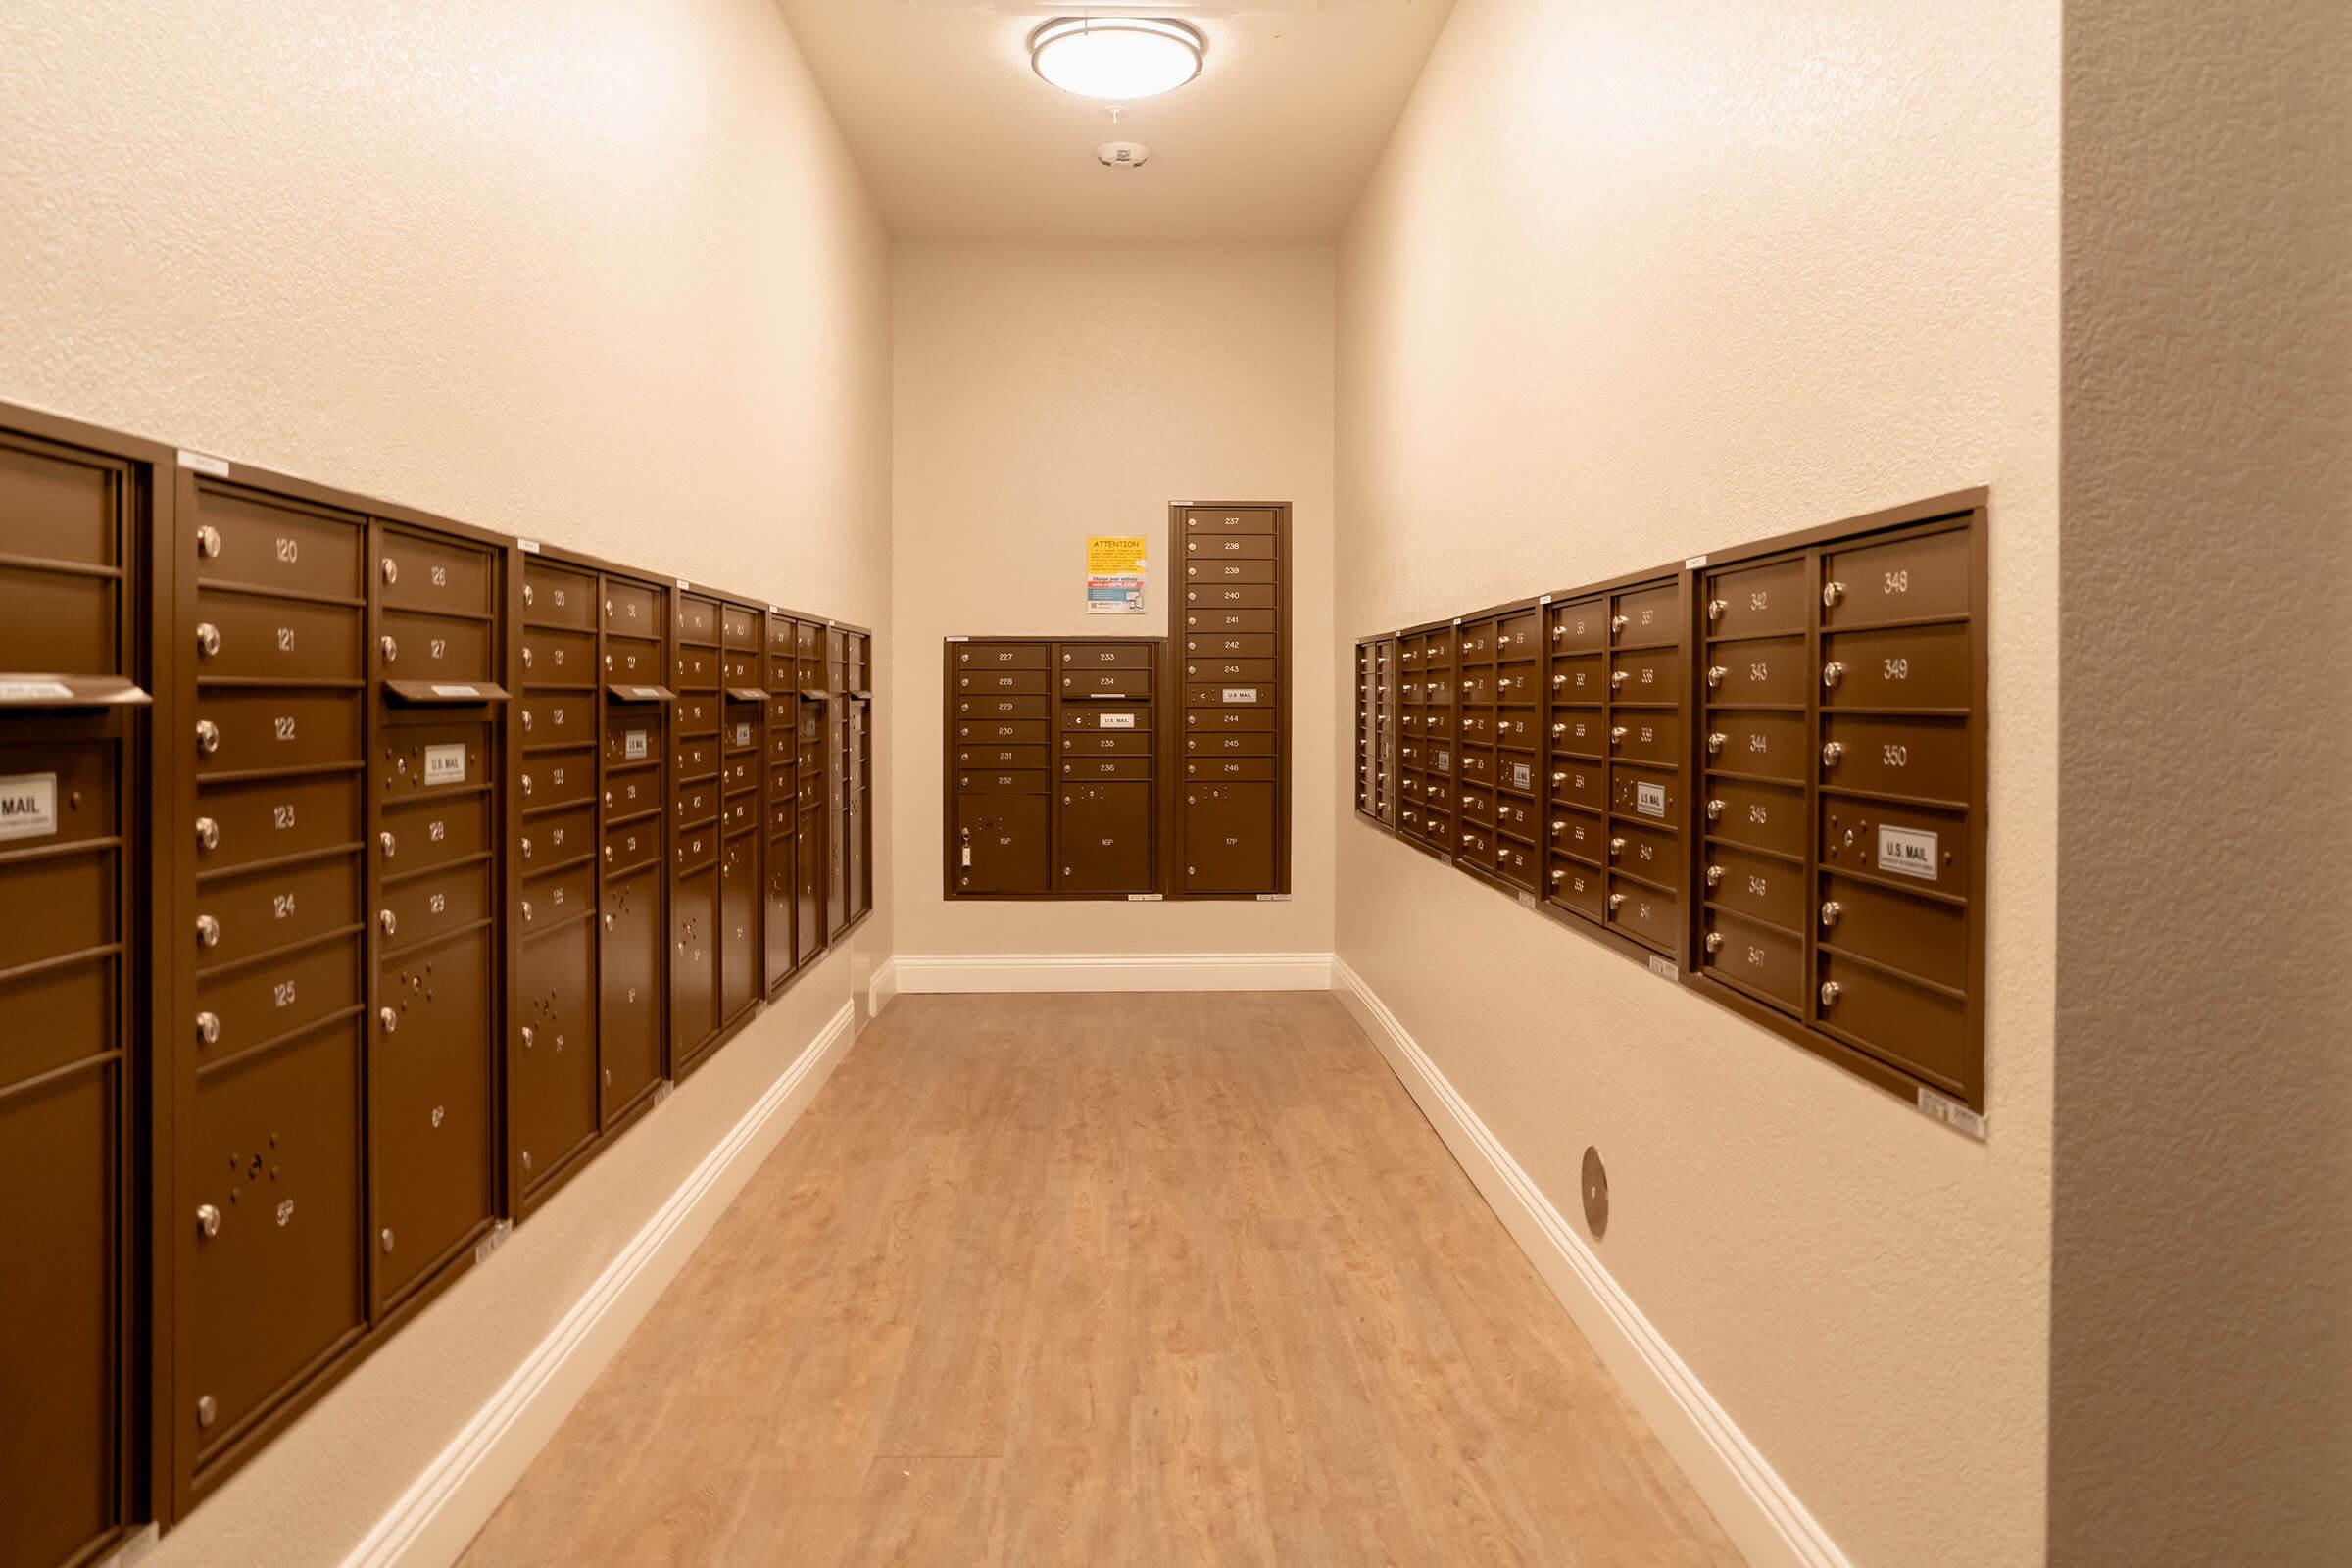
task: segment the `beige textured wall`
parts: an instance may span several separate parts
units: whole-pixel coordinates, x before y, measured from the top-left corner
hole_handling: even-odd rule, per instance
[[[2343,816],[2352,760],[2343,676],[2352,653],[2352,11],[2336,0],[2214,9],[2148,0],[2076,0],[2066,8],[2063,734],[2051,1456],[2051,1562],[2074,1567],[2341,1562],[2352,1549],[2352,841]]]
[[[1983,1146],[1352,819],[1339,786],[1339,946],[1563,1212],[1576,1218],[1580,1152],[1596,1143],[1611,1167],[1612,1220],[1598,1256],[1857,1564],[2031,1563],[2043,1545],[2056,808],[2058,6],[2046,0],[1934,8],[1900,0],[1813,0],[1764,7],[1688,0],[1652,6],[1461,0],[1339,252],[1339,634],[1347,638],[1580,583],[1979,482],[1991,486],[1990,1138]]]
[[[888,629],[889,249],[870,203],[780,18],[766,0],[12,0],[0,9],[0,396]],[[172,1535],[157,1563],[331,1562],[373,1522],[890,947],[888,847],[882,848],[879,916],[532,1221]],[[887,790],[876,841],[890,844]]]
[[[1331,606],[1333,295],[1331,249],[1322,246],[919,242],[896,247],[895,614],[902,654],[888,719],[897,757],[899,951],[906,954],[1331,952],[1336,722]],[[1293,502],[1294,899],[1286,904],[948,903],[942,896],[942,638],[947,635],[1168,635],[1172,595],[1166,505],[1177,499]],[[1152,540],[1146,614],[1111,617],[1083,612],[1086,536],[1128,531]]]

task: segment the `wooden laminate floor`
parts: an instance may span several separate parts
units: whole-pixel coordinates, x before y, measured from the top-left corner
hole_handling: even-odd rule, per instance
[[[901,997],[869,1030],[473,1543],[466,1564],[1397,1564],[1663,1565],[1739,1563],[1738,1554],[1377,1054],[1337,1003],[1321,993]]]

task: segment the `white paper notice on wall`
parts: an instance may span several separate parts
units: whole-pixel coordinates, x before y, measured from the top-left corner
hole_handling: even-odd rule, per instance
[[[0,776],[0,840],[50,836],[57,831],[56,807],[56,773]]]
[[[1100,728],[1106,729],[1133,730],[1136,726],[1137,715],[1131,712],[1105,712],[1099,715],[1098,724]]]
[[[648,731],[642,730],[624,731],[623,742],[624,760],[644,760],[649,753]]]
[[[1249,704],[1257,702],[1257,688],[1223,688],[1222,693],[1222,701],[1227,704]]]
[[[1878,831],[1877,869],[1930,881],[1938,879],[1938,835],[1934,832],[1900,827],[1882,823]]]
[[[466,753],[463,742],[444,745],[427,745],[424,754],[424,784],[434,786],[463,783],[466,776]]]

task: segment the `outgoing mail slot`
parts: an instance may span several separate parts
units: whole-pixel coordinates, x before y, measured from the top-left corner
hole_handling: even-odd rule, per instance
[[[1888,803],[1857,801],[1830,795],[1822,799],[1820,859],[1823,869],[1845,871],[1964,898],[1972,885],[1968,824],[1965,815]]]
[[[1044,742],[1048,736],[1048,724],[1037,720],[1014,720],[1002,722],[960,723],[955,727],[957,740],[993,743],[1019,743]],[[1091,720],[1097,715],[1090,713],[1065,714],[1065,720],[1083,717]],[[1072,723],[1069,727],[1083,727]]]
[[[1803,857],[1805,840],[1805,809],[1803,794],[1797,789],[1718,777],[1708,778],[1700,810],[1706,835],[1795,858]]]
[[[542,871],[594,856],[596,848],[597,813],[592,803],[525,816],[517,842],[524,871]]]
[[[1955,990],[1964,985],[1968,960],[1966,906],[1891,889],[1858,879],[1824,876],[1814,915],[1822,942],[1839,951]]]
[[[604,757],[609,765],[619,766],[640,763],[658,763],[663,755],[664,731],[660,708],[652,705],[624,705],[608,710],[604,727]]]
[[[1680,927],[1680,903],[1677,896],[1614,875],[1608,881],[1606,923],[1612,928],[1661,952],[1671,953],[1677,950]]]
[[[595,798],[597,767],[592,750],[526,755],[520,772],[523,807],[530,808],[565,806]]]
[[[1231,634],[1268,634],[1277,631],[1277,612],[1270,610],[1187,610],[1185,621],[1188,632],[1213,637]]]
[[[957,692],[974,695],[1027,693],[1042,693],[1048,689],[1046,672],[1041,669],[1006,669],[984,668],[971,670],[959,670],[955,677],[955,688]]]
[[[212,775],[358,762],[361,756],[361,706],[356,693],[328,691],[216,690],[203,693],[193,730],[199,774]]]
[[[680,734],[717,734],[720,722],[720,703],[716,697],[709,694],[681,693],[673,706],[674,721]]]
[[[1573,757],[1598,759],[1608,756],[1607,733],[1609,726],[1598,709],[1554,709],[1552,716],[1550,742],[1552,752]]]
[[[1250,634],[1233,635],[1202,635],[1186,638],[1185,649],[1189,657],[1273,657],[1277,638],[1271,635]]]
[[[1736,983],[1792,1010],[1800,1006],[1804,969],[1803,943],[1789,933],[1721,908],[1708,908],[1702,916],[1701,961],[1710,973]]]
[[[1810,700],[1815,676],[1804,636],[1751,640],[1711,648],[1702,682],[1707,703],[1712,707],[1806,705]]]
[[[1043,669],[1047,662],[1047,648],[1041,644],[1000,645],[966,645],[956,648],[955,662],[959,669],[1001,668],[1005,669]]]
[[[525,746],[575,744],[594,739],[598,706],[593,695],[584,693],[525,695],[520,705],[520,723]]]
[[[1612,655],[1610,677],[1612,701],[1621,704],[1679,704],[1683,699],[1683,664],[1679,649],[1659,648]]]
[[[388,527],[382,532],[377,569],[379,605],[389,609],[482,614],[491,609],[492,559],[478,547]]]
[[[677,776],[682,779],[715,776],[720,766],[720,742],[714,735],[683,736],[674,743],[673,763]]]
[[[719,789],[716,782],[712,781],[679,786],[674,808],[674,819],[683,827],[715,819],[719,809]]]
[[[1604,768],[1599,764],[1572,760],[1560,760],[1545,769],[1552,798],[1557,801],[1587,808],[1596,812],[1602,808],[1604,798]]]
[[[1184,750],[1189,756],[1255,756],[1270,757],[1276,755],[1275,737],[1270,733],[1254,734],[1221,732],[1208,734],[1189,733],[1184,737]],[[1148,742],[1148,738],[1138,736],[1137,740]],[[1115,737],[1101,737],[1107,741]]]
[[[1047,717],[1049,699],[1041,695],[1020,695],[1016,696],[959,697],[956,699],[956,713],[958,718],[990,719],[1042,719]]]
[[[526,682],[542,685],[591,686],[598,680],[594,637],[590,634],[533,628],[524,630],[521,639]]]
[[[333,855],[315,860],[270,868],[198,885],[194,949],[198,969],[213,969],[353,925],[363,918],[360,869],[355,856]],[[46,906],[53,920],[63,923],[74,915],[61,899],[51,898]]]
[[[196,991],[197,1013],[211,1022],[194,1036],[200,1069],[209,1069],[255,1046],[277,1040],[363,1002],[360,948],[348,937],[319,942],[261,964],[201,976]]]
[[[1599,815],[1577,809],[1554,808],[1550,813],[1548,835],[1552,848],[1561,854],[1596,867],[1606,863],[1607,827]]]
[[[518,1045],[510,1054],[514,1137],[519,1149],[526,1192],[559,1171],[565,1157],[594,1138],[598,1125],[598,1068],[593,1005],[596,923],[578,922],[535,935],[521,946],[512,1031]]]
[[[1184,514],[1184,527],[1188,536],[1220,535],[1273,534],[1275,530],[1275,513],[1268,509],[1187,509]]]
[[[1268,758],[1244,758],[1232,759],[1208,757],[1188,759],[1185,763],[1185,774],[1188,779],[1268,781],[1276,778],[1274,759]]]
[[[1149,670],[1153,664],[1152,646],[1146,644],[1097,644],[1080,643],[1064,645],[1060,655],[1060,665],[1065,670],[1107,669]]]
[[[381,904],[376,919],[384,950],[405,952],[489,916],[491,906],[491,863],[487,860],[387,882],[381,893]]]
[[[493,933],[482,930],[383,964],[378,995],[399,998],[400,1030],[391,1048],[372,1054],[369,1119],[378,1237],[392,1236],[394,1245],[377,1250],[378,1296],[391,1301],[492,1217],[494,1190],[491,1156],[492,1063],[490,959]]]
[[[665,679],[664,644],[629,637],[607,635],[604,664],[608,681],[616,684],[660,684]]]
[[[1233,660],[1192,660],[1184,666],[1187,680],[1224,682],[1272,682],[1277,676],[1276,661],[1269,659],[1237,659]]]
[[[1598,921],[1603,918],[1605,906],[1604,875],[1600,870],[1566,861],[1547,872],[1548,896],[1552,901],[1592,920]]]
[[[563,869],[532,875],[523,879],[517,913],[525,934],[533,933],[589,914],[595,909],[598,867],[584,860]]]
[[[1608,741],[1610,758],[1668,764],[1678,761],[1681,754],[1682,732],[1679,713],[1658,710],[1631,709],[1612,711]]]
[[[1962,529],[1947,530],[1828,553],[1823,560],[1822,623],[1825,629],[1875,625],[1932,617],[1967,615],[1970,610],[1969,535]]]
[[[1271,584],[1213,583],[1198,581],[1186,584],[1185,601],[1189,607],[1247,610],[1270,610],[1276,608],[1278,589]]]
[[[676,685],[682,690],[714,690],[720,683],[720,656],[716,650],[681,644],[678,649],[675,663]]]
[[[360,1129],[362,1079],[356,1025],[346,1025],[228,1064],[202,1078],[178,1128],[179,1199],[190,1215],[202,1204],[221,1216],[215,1232],[179,1252],[176,1389],[179,1437],[198,1463],[232,1440],[248,1421],[297,1386],[297,1374],[366,1328],[364,1241],[368,1233]],[[209,1400],[210,1424],[198,1426],[198,1400]]]
[[[1824,788],[1859,790],[1965,805],[1972,794],[1972,761],[1966,720],[1823,714],[1821,779]]]
[[[392,800],[486,785],[490,780],[488,727],[480,724],[408,723],[380,726],[377,743],[382,759],[376,770],[381,797]],[[556,804],[547,798],[526,800],[527,805]]]
[[[644,817],[607,830],[604,841],[603,868],[608,875],[616,875],[653,862],[661,858],[662,851],[662,826],[659,817]]]
[[[198,794],[197,861],[200,873],[230,869],[257,862],[358,842],[364,832],[362,798],[357,774],[301,776],[208,787]]]
[[[379,874],[389,876],[411,873],[462,859],[490,849],[495,837],[491,824],[491,796],[484,791],[438,799],[428,797],[386,808],[382,816],[376,849]]]
[[[592,631],[596,624],[596,595],[594,579],[588,575],[526,557],[523,566],[525,621],[531,624]]]
[[[1682,821],[1681,787],[1678,774],[1671,770],[1615,763],[1610,764],[1610,805],[1616,814],[1636,821],[1671,825]]]
[[[1803,931],[1806,919],[1805,874],[1801,866],[1727,844],[1710,843],[1703,854],[1702,876],[1706,901],[1759,918],[1791,933]]]
[[[1270,534],[1251,534],[1220,537],[1202,537],[1197,534],[1186,539],[1185,546],[1188,562],[1250,560],[1272,560],[1275,555],[1275,538]]]
[[[1089,700],[1106,697],[1129,700],[1149,699],[1153,684],[1152,672],[1146,669],[1079,669],[1063,673],[1059,678],[1062,695],[1069,699]]]
[[[719,641],[718,620],[718,606],[714,601],[693,594],[682,594],[678,601],[678,634],[681,640],[714,645]]]
[[[1007,769],[1040,768],[1047,766],[1049,761],[1049,749],[1043,746],[1018,746],[986,748],[958,748],[954,755],[954,764],[960,769]],[[1118,741],[1125,737],[1102,737],[1105,740]]]
[[[1677,836],[1670,830],[1614,817],[1606,824],[1608,863],[1612,869],[1659,887],[1679,891],[1684,884],[1683,852]]]
[[[1738,638],[1804,632],[1808,624],[1808,594],[1805,559],[1798,557],[1712,575],[1708,578],[1704,621],[1709,636]]]
[[[1188,731],[1200,733],[1272,731],[1275,727],[1276,714],[1271,708],[1254,709],[1196,709],[1186,711],[1185,720]]]
[[[662,1060],[665,956],[669,948],[663,925],[663,893],[661,872],[651,869],[611,877],[604,888],[599,965],[599,1027],[603,1104],[609,1115],[630,1104],[661,1080]]]
[[[958,793],[971,795],[1028,793],[1043,793],[1049,786],[1049,774],[1043,770],[957,770],[954,775]]]
[[[1599,649],[1606,645],[1609,613],[1605,600],[1594,598],[1548,606],[1550,650],[1555,654],[1582,653]]]
[[[199,677],[286,680],[332,679],[358,680],[362,675],[360,609],[209,588],[197,592],[198,642],[192,653]]]
[[[1677,611],[1679,588],[1672,583],[1615,595],[1611,623],[1611,646],[1626,647],[1679,640],[1681,630]]]
[[[672,860],[674,867],[681,876],[714,864],[718,854],[720,834],[714,822],[702,827],[679,830],[673,842]]]
[[[1959,995],[1911,982],[1833,951],[1825,943],[1817,957],[1819,1027],[1953,1093],[1959,1093],[1971,1057],[1966,1004]]]
[[[1824,708],[1966,710],[1971,707],[1971,627],[1965,621],[1838,633],[1823,638],[1822,702]]]
[[[352,599],[362,596],[363,533],[359,517],[199,480],[194,528],[182,528],[195,539],[195,564],[199,581],[234,583],[267,590]]]
[[[1711,710],[1706,717],[1707,726],[1702,742],[1704,762],[1709,770],[1799,782],[1810,774],[1806,756],[1807,716],[1800,712]]]

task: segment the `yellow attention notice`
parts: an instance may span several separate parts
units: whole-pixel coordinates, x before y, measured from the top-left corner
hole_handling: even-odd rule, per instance
[[[1145,570],[1146,538],[1135,536],[1090,536],[1088,543],[1088,571],[1090,576],[1138,574]]]

